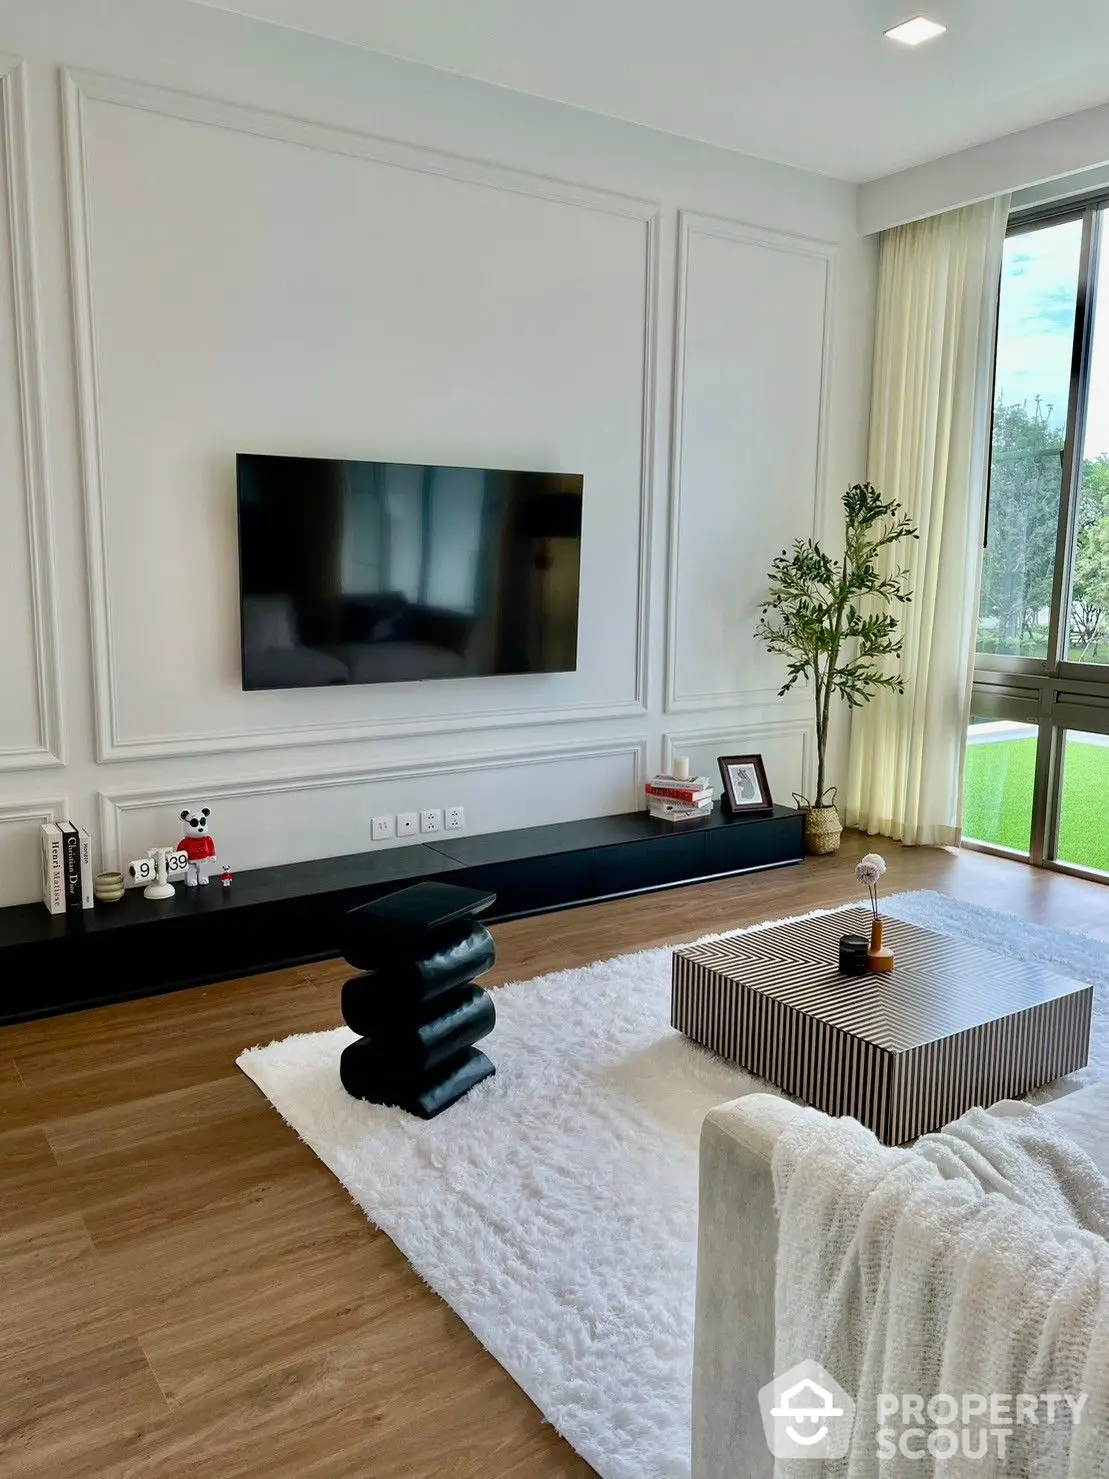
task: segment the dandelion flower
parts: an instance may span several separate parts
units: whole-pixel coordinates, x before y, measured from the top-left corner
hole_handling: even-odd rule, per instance
[[[856,878],[861,885],[866,888],[870,896],[871,906],[874,916],[878,918],[877,885],[886,871],[886,864],[881,855],[871,853],[864,856],[856,866]]]

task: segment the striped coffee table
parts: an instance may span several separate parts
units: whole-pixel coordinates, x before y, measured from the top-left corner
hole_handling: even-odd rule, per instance
[[[677,1029],[787,1093],[834,1116],[853,1115],[889,1145],[902,1144],[939,1127],[972,1107],[1022,1095],[1084,1066],[1088,1062],[1093,988],[1027,963],[890,918],[884,919],[885,941],[897,957],[893,974],[849,977],[838,974],[838,941],[845,932],[869,934],[870,911],[857,909],[790,923],[775,924],[735,937],[677,949],[673,958],[671,1022]]]

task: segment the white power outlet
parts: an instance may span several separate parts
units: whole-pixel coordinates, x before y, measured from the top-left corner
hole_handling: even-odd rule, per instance
[[[398,837],[416,834],[419,829],[419,814],[414,812],[396,814],[396,833]]]
[[[420,831],[426,834],[443,832],[443,812],[441,808],[423,809],[420,814]]]
[[[461,830],[465,829],[465,809],[461,806],[453,806],[445,808],[445,831]]]
[[[377,842],[394,838],[394,818],[390,815],[372,817],[372,839]]]

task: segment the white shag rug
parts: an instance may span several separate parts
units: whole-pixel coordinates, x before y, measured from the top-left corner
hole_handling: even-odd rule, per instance
[[[244,1051],[237,1063],[337,1177],[370,1219],[385,1232],[602,1479],[688,1479],[699,1131],[710,1107],[767,1086],[677,1034],[669,1025],[670,948],[659,948],[507,986],[495,992],[497,1029],[482,1045],[497,1063],[497,1074],[437,1119],[427,1122],[348,1098],[338,1079],[338,1055],[355,1035],[346,1028],[292,1038]],[[919,891],[885,900],[887,914],[1043,965],[1096,986],[1091,1067],[1038,1095],[1048,1098],[1109,1074],[1109,943],[1034,925],[938,894]]]

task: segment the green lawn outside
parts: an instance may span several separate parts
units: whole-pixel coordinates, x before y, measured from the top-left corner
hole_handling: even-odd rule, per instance
[[[1048,628],[1040,627],[999,642],[997,634],[986,626],[980,625],[977,640],[977,652],[981,655],[1005,655],[1043,658],[1047,656],[1049,641]],[[1109,664],[1109,638],[1100,638],[1091,647],[1084,647],[1077,643],[1068,646],[1066,656],[1069,661],[1097,665]]]
[[[1037,742],[1033,737],[969,745],[966,759],[964,832],[967,838],[1021,851],[1029,850],[1034,772]],[[1069,739],[1066,748],[1062,815],[1058,852],[1060,859],[1078,865],[1109,871],[1109,748]]]

